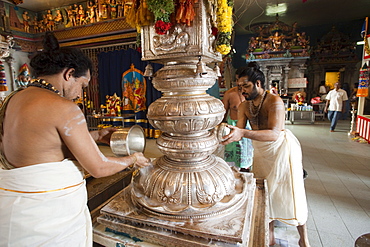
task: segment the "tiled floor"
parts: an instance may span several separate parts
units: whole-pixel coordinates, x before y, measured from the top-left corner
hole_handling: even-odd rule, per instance
[[[340,120],[335,132],[329,132],[329,121],[316,121],[314,125],[307,122],[297,122],[293,125],[287,122],[286,127],[292,131],[301,142],[303,153],[303,164],[308,173],[305,183],[309,212],[309,218],[307,223],[309,238],[312,247],[353,247],[357,238],[363,234],[370,233],[370,144],[363,144],[352,141],[348,133],[350,129],[350,120]],[[278,244],[274,246],[294,247],[298,246],[298,235],[296,228],[282,224],[277,224],[275,231]],[[158,157],[162,155],[158,150],[153,139],[148,141],[145,153],[146,157]]]
[[[303,164],[309,175],[305,182],[306,191],[309,209],[309,218],[307,223],[310,242],[312,247],[350,247],[354,246],[355,240],[364,233],[370,233],[370,145],[352,141],[348,134],[350,127],[350,121],[344,120],[340,120],[334,133],[329,132],[329,121],[317,121],[314,125],[306,124],[297,124],[291,125],[287,124],[287,128],[291,130],[301,142],[303,153]]]

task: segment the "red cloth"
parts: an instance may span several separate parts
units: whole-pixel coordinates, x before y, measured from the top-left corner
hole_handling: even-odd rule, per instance
[[[321,103],[321,101],[320,97],[315,97],[311,99],[311,104],[316,104]]]

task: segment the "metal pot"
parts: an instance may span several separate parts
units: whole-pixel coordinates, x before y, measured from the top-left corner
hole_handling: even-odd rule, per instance
[[[110,142],[110,146],[113,153],[117,156],[123,156],[130,155],[136,152],[143,152],[145,149],[146,141],[144,131],[139,125],[133,125],[135,126],[120,129],[114,132],[111,137]]]
[[[214,133],[215,133],[217,138],[219,142],[225,141],[222,137],[227,135],[230,134],[231,130],[231,129],[226,126],[229,124],[225,123],[221,123],[214,128]]]

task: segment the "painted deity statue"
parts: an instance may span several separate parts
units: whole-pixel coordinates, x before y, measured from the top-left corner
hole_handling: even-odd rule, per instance
[[[117,5],[117,17],[119,18],[123,17],[123,5],[122,0],[118,0],[117,3],[118,7]]]
[[[87,13],[88,17],[88,21],[89,23],[93,23],[97,22],[97,16],[96,12],[97,10],[97,6],[95,2],[96,1],[88,1],[87,7],[88,9]]]
[[[105,0],[101,5],[100,19],[103,19],[104,20],[108,18],[108,5]]]
[[[38,16],[34,16],[34,18],[32,22],[33,30],[34,28],[35,33],[39,33],[40,32],[39,29],[39,23],[37,17]]]
[[[300,105],[303,104],[304,104],[305,100],[305,94],[306,96],[305,92],[298,91],[293,94],[293,98],[296,103]]]
[[[79,5],[78,13],[79,25],[82,25],[87,24],[86,20],[86,16],[85,11],[82,5]]]
[[[306,37],[306,33],[304,32],[301,33],[303,34],[298,35],[298,45],[304,47],[302,48],[306,48],[309,42],[308,38]]]
[[[48,19],[45,13],[43,16],[42,23],[44,32],[45,31],[47,31],[48,23]]]
[[[78,15],[79,8],[77,4],[74,4],[72,8],[72,13],[74,17],[75,21],[75,25],[79,25],[80,22],[79,17],[79,13]]]
[[[30,17],[28,16],[28,12],[26,11],[24,11],[22,15],[23,20],[24,30],[25,32],[29,32],[30,25],[29,24]]]
[[[19,71],[19,75],[18,75],[16,80],[15,80],[18,87],[27,87],[31,79],[30,71],[28,66],[27,64],[23,64],[20,68]]]
[[[281,50],[282,46],[282,44],[284,37],[282,34],[281,36],[277,30],[272,37],[271,35],[270,38],[272,42],[273,50],[276,51],[277,51]]]
[[[56,16],[54,17],[55,25],[57,28],[61,28],[58,26],[61,25],[63,21],[63,17],[60,10],[58,10],[60,9],[56,10]]]
[[[110,116],[120,116],[121,114],[121,101],[120,97],[116,95],[116,93],[112,96],[108,96],[107,94],[106,99],[107,97],[106,103],[107,115]]]
[[[74,14],[73,6],[71,5],[70,7],[69,5],[67,9],[65,9],[67,13],[68,18],[68,22],[66,26],[67,27],[77,26],[76,25],[76,16]]]
[[[55,22],[54,21],[54,17],[51,11],[52,10],[47,10],[46,18],[47,20],[47,30],[49,31],[53,31],[54,29]]]
[[[117,6],[118,6],[116,2],[116,0],[111,0],[109,6],[110,4],[110,17],[113,19],[117,18]]]

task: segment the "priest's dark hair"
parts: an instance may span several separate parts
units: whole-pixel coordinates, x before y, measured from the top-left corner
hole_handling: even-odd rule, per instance
[[[242,73],[240,72],[242,72],[248,67],[244,66],[243,67],[239,67],[235,72],[235,76],[237,80],[238,79],[240,74]]]
[[[247,76],[249,81],[253,82],[255,85],[258,79],[261,83],[261,87],[264,88],[265,86],[265,77],[263,73],[260,69],[259,65],[255,62],[249,62],[244,70],[240,72],[239,77],[239,78]]]
[[[74,70],[73,76],[78,78],[87,74],[89,69],[92,74],[92,63],[90,59],[78,48],[65,47],[60,47],[57,39],[52,32],[46,32],[43,41],[43,50],[35,55],[30,61],[30,65],[32,69],[32,74],[37,77],[45,75],[52,75],[57,74],[61,72],[65,69],[73,68]]]

